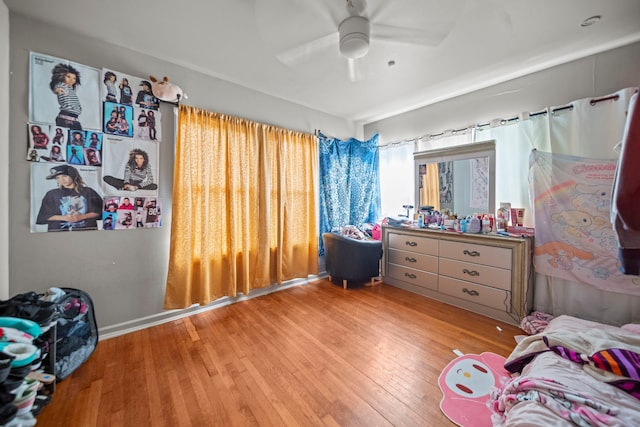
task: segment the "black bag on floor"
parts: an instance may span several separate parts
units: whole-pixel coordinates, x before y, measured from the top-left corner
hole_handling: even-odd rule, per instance
[[[58,315],[57,319],[56,360],[56,381],[61,381],[71,374],[89,358],[97,346],[98,340],[98,331],[93,302],[88,293],[78,289],[61,287],[51,289],[61,289],[65,294],[47,295],[55,302]]]

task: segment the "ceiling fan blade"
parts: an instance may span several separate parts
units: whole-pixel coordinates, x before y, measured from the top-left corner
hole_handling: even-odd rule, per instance
[[[350,16],[358,15],[364,15],[367,8],[367,4],[366,0],[346,0],[346,9]]]
[[[334,32],[287,50],[276,55],[277,59],[286,65],[291,66],[302,61],[309,59],[310,56],[319,51],[332,47],[336,47],[338,43],[338,32]]]
[[[358,82],[364,80],[368,77],[367,74],[368,69],[366,61],[364,57],[355,59],[351,58],[347,58],[348,77],[350,82]]]
[[[418,29],[394,26],[374,23],[371,29],[371,37],[376,39],[399,43],[403,43],[426,46],[436,46],[444,40],[450,31],[450,28],[438,28],[432,25],[430,28]]]
[[[371,22],[377,22],[381,20],[380,16],[385,14],[390,7],[392,7],[393,3],[389,1],[385,1],[380,4],[375,10],[371,11],[370,10],[368,15]]]
[[[292,16],[298,21],[304,22],[307,19],[313,18],[325,22],[332,22],[336,27],[341,20],[345,18],[344,3],[340,4],[340,2],[310,1],[288,0],[260,0],[255,2],[255,14],[258,24],[269,25],[288,21],[292,22]],[[279,25],[276,29],[280,30]]]

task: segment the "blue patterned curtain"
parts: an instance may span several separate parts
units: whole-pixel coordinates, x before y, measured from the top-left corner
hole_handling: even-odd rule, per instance
[[[325,253],[321,238],[322,234],[335,228],[350,225],[360,226],[365,223],[374,223],[380,215],[380,192],[378,134],[366,141],[360,141],[354,138],[344,141],[334,138],[326,137],[320,133],[318,137],[320,154],[319,159],[320,188],[319,193],[320,224],[319,231],[320,235],[319,250],[321,256]]]

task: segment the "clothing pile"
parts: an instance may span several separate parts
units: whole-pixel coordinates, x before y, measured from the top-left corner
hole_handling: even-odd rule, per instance
[[[93,301],[87,293],[79,289],[51,287],[44,295],[43,299],[55,303],[57,314],[57,333],[55,371],[56,380],[61,381],[67,377],[90,357],[95,349],[98,341],[98,331],[95,317]]]
[[[0,426],[31,426],[36,424],[36,417],[51,400],[54,387],[46,387],[64,379],[88,359],[95,349],[98,339],[97,326],[91,298],[83,291],[71,288],[61,288],[53,287],[43,294],[32,292],[17,295],[6,301],[0,301]]]
[[[54,303],[41,300],[36,293],[32,292],[18,295],[8,300],[0,302],[0,426],[29,426],[37,424],[35,417],[52,398],[41,381],[53,380],[53,376],[46,374],[42,365],[49,353],[49,341],[42,337],[56,323],[57,313]]]
[[[353,225],[348,225],[340,228],[340,235],[358,240],[369,240],[372,238],[361,230],[357,227]]]

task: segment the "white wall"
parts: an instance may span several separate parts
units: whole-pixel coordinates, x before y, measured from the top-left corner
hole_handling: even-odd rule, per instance
[[[450,129],[458,129],[500,118],[511,118],[523,112],[534,112],[546,107],[563,106],[575,100],[608,95],[625,88],[640,86],[640,42],[555,67],[494,86],[370,124],[365,126],[365,138],[378,132],[384,143],[438,133]],[[541,288],[537,293],[534,309],[555,314],[567,314],[614,324],[637,322],[640,315],[637,309],[640,297],[603,291],[594,287],[577,285],[573,286],[556,285],[552,294],[550,290]],[[523,196],[529,193],[524,179],[525,188],[520,189]],[[576,303],[575,291],[580,293],[580,303]],[[555,306],[565,313],[553,313]],[[607,313],[599,307],[607,307]]]
[[[7,299],[9,295],[9,242],[8,238],[9,232],[9,223],[8,219],[9,209],[9,97],[1,95],[0,100],[0,299]],[[0,94],[9,94],[9,12],[4,2],[0,2]]]
[[[79,37],[69,31],[32,21],[20,15],[10,14],[10,21],[10,131],[8,155],[0,156],[5,167],[0,169],[0,173],[8,175],[8,203],[0,203],[0,214],[7,208],[9,213],[9,290],[11,295],[29,291],[43,292],[54,285],[85,289],[93,298],[100,330],[113,330],[124,322],[135,321],[148,322],[164,312],[162,308],[168,261],[173,163],[173,144],[169,141],[160,142],[159,194],[163,204],[163,228],[155,229],[109,232],[92,231],[63,233],[29,233],[30,187],[29,163],[25,159],[27,143],[29,51],[33,51],[66,59],[97,68],[107,67],[123,73],[141,77],[166,75],[188,93],[186,104],[274,125],[312,133],[317,127],[328,134],[347,137],[362,134],[362,126],[260,93],[172,64],[169,59],[163,60],[85,37]],[[165,104],[160,108],[164,117],[162,135],[173,135],[172,106]]]
[[[85,289],[94,298],[99,326],[103,329],[138,319],[143,323],[162,313],[168,254],[173,162],[173,146],[163,141],[160,152],[160,196],[165,204],[165,223],[162,229],[126,232],[30,233],[28,212],[30,208],[29,165],[25,158],[27,140],[28,100],[28,54],[33,51],[64,58],[98,68],[106,67],[135,76],[165,75],[182,86],[189,95],[188,104],[293,129],[310,132],[317,128],[334,136],[368,138],[380,132],[382,142],[413,137],[482,122],[497,117],[509,117],[522,111],[534,111],[547,105],[563,105],[571,100],[610,93],[624,87],[640,85],[640,43],[600,54],[367,125],[363,129],[353,123],[293,104],[172,64],[169,59],[159,59],[72,33],[13,14],[9,16],[4,3],[0,3],[0,59],[5,58],[10,45],[9,74],[4,66],[8,61],[0,60],[0,93],[6,93],[6,87],[10,86],[10,98],[0,96],[0,222],[0,299],[4,289],[9,295],[29,291],[43,292],[51,286],[67,286]],[[165,136],[173,133],[171,120],[164,120],[162,132]],[[161,110],[166,117],[171,117],[171,108],[165,104]],[[7,117],[9,122],[9,135],[6,130]]]
[[[378,132],[382,143],[422,136],[428,134],[436,134],[449,129],[458,129],[499,118],[510,118],[522,112],[533,112],[549,106],[561,106],[578,99],[605,95],[623,88],[638,86],[640,82],[640,42],[612,50],[574,61],[532,74],[389,118],[365,125],[363,137],[367,138]]]

